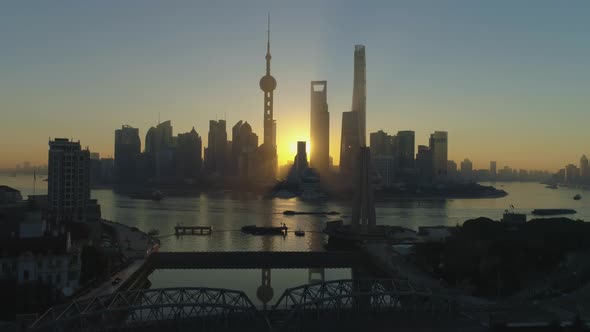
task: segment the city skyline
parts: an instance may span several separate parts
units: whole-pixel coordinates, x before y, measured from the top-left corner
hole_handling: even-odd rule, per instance
[[[586,122],[587,94],[590,46],[582,37],[589,24],[583,20],[589,9],[586,4],[556,9],[535,1],[536,7],[496,2],[493,9],[474,5],[424,8],[394,5],[368,9],[352,6],[332,9],[327,1],[313,14],[310,5],[292,8],[262,4],[244,7],[238,4],[232,9],[191,7],[126,4],[116,12],[97,4],[93,7],[67,8],[67,16],[59,11],[68,6],[42,5],[26,10],[15,4],[2,11],[1,30],[10,32],[0,69],[10,78],[0,83],[0,109],[7,113],[3,117],[0,167],[11,167],[26,160],[42,165],[48,156],[45,143],[48,137],[72,137],[103,156],[114,155],[113,130],[126,123],[138,129],[144,151],[146,131],[160,118],[175,123],[175,135],[196,128],[206,147],[209,120],[226,119],[229,126],[240,120],[249,121],[254,132],[263,135],[259,81],[266,38],[264,31],[267,10],[273,15],[273,73],[280,81],[274,99],[279,165],[295,157],[297,140],[309,142],[309,81],[326,80],[330,85],[330,157],[338,164],[342,112],[350,111],[353,71],[353,48],[356,43],[367,45],[367,135],[380,129],[393,133],[404,130],[415,130],[416,145],[427,145],[430,132],[447,131],[450,136],[448,160],[460,161],[468,157],[478,169],[486,166],[490,160],[517,168],[557,170],[588,152],[590,133],[579,124]],[[222,13],[226,27],[204,16]],[[360,19],[350,28],[343,23],[356,15]],[[149,20],[156,12],[162,13],[153,25]],[[401,18],[400,9],[416,22]],[[533,10],[534,20],[523,16]],[[127,28],[117,35],[118,26]],[[23,28],[15,31],[18,22]]]

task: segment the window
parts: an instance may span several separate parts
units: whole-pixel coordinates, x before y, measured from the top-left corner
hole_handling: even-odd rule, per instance
[[[28,270],[24,270],[23,273],[23,279],[24,281],[28,281],[29,279],[29,272]]]
[[[56,273],[55,278],[57,284],[61,283],[61,274],[57,274]]]

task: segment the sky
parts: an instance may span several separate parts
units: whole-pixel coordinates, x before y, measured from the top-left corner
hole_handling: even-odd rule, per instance
[[[391,134],[403,129],[416,131],[416,144],[427,144],[429,134],[437,130],[449,131],[449,160],[472,159],[475,168],[487,168],[490,160],[517,168],[556,170],[568,163],[576,163],[582,154],[590,154],[590,37],[590,2],[530,0],[462,1],[237,1],[113,0],[91,1],[4,1],[0,2],[0,167],[12,167],[27,160],[35,164],[46,163],[49,138],[70,137],[105,157],[113,154],[114,130],[125,124],[139,128],[143,146],[146,131],[160,120],[171,120],[175,134],[189,131],[194,126],[206,146],[209,119],[227,119],[229,129],[238,120],[248,121],[262,142],[263,95],[257,84],[265,69],[266,15],[271,12],[272,75],[278,80],[274,101],[279,159],[281,164],[293,158],[297,140],[309,140],[310,80],[327,80],[330,117],[330,154],[338,164],[342,112],[350,110],[352,98],[353,56],[354,44],[366,45],[367,71],[367,134],[381,129]]]

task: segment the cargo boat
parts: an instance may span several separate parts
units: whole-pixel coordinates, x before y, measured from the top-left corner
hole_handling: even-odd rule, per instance
[[[281,235],[285,236],[287,233],[288,227],[283,224],[282,226],[259,226],[253,225],[243,226],[241,229],[242,232],[251,234],[256,235]]]
[[[335,211],[323,212],[301,212],[289,210],[286,210],[282,213],[285,215],[337,215],[340,213]]]
[[[577,213],[577,211],[572,209],[536,209],[532,211],[533,216],[534,215],[538,215],[545,216],[556,215],[573,214]]]

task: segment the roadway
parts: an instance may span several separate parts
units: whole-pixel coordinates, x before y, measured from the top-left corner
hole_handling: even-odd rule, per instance
[[[366,261],[363,254],[355,251],[328,251],[326,252],[161,252],[153,253],[148,259],[151,268],[156,269],[241,269],[286,268],[344,268],[365,265]]]
[[[145,264],[146,259],[136,259],[128,266],[122,270],[113,275],[108,279],[95,288],[94,288],[89,292],[78,297],[80,299],[97,297],[98,296],[110,294],[117,292],[120,286],[124,284],[131,276]],[[120,278],[122,280],[114,286],[112,283],[116,278]]]

